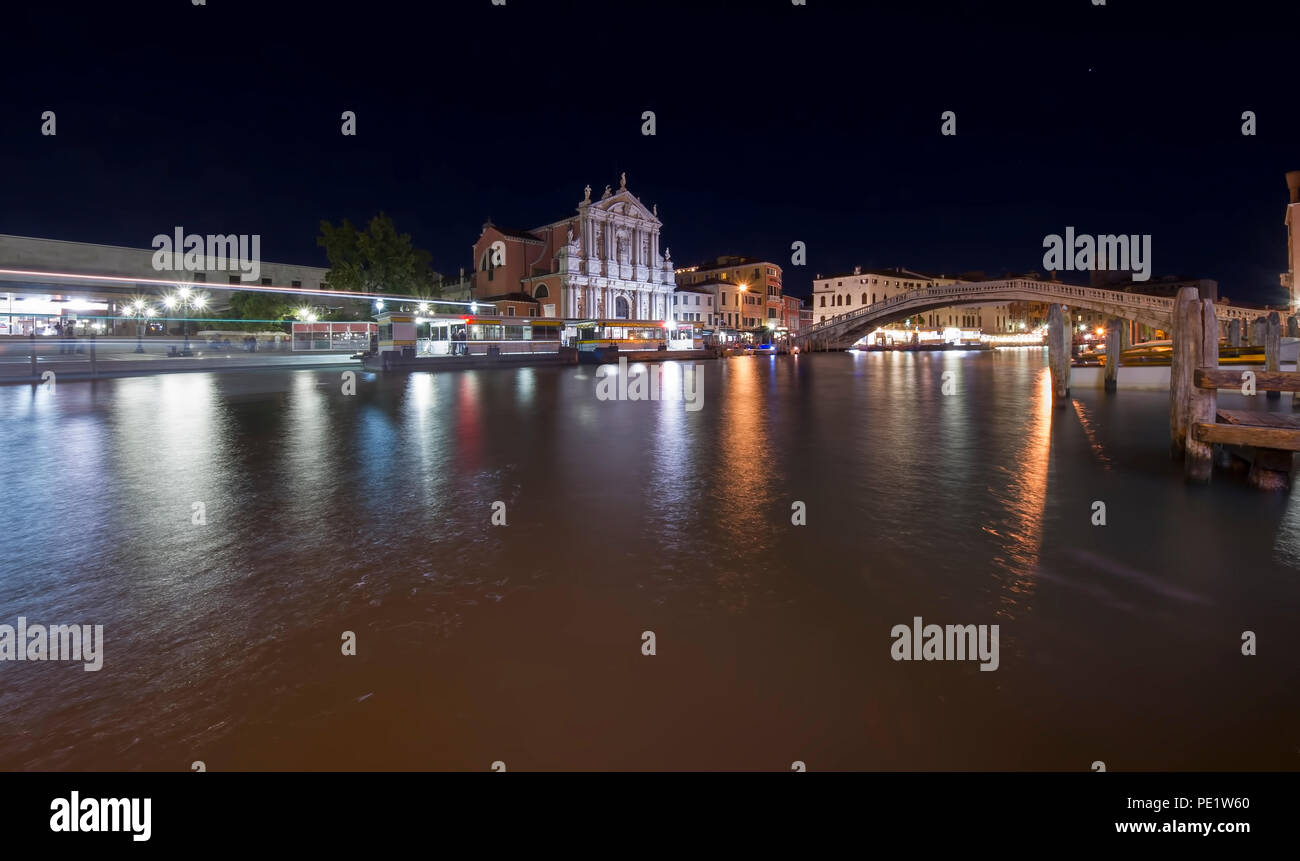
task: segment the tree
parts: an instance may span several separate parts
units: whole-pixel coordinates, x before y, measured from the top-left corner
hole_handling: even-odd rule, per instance
[[[317,244],[325,249],[330,264],[328,283],[332,289],[431,297],[439,294],[439,275],[431,269],[431,255],[426,251],[414,248],[409,234],[398,234],[390,218],[382,212],[371,219],[365,230],[358,230],[345,218],[337,228],[323,219]]]
[[[293,302],[291,297],[281,294],[237,291],[232,293],[229,300],[232,313],[242,321],[260,321],[239,324],[237,328],[247,331],[283,331],[283,324],[263,321],[276,321],[293,314],[297,306]]]

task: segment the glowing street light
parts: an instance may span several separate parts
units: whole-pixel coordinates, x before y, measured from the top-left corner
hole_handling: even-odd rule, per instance
[[[133,313],[136,319],[137,343],[136,353],[144,353],[142,341],[142,321],[145,316],[146,308],[152,317],[153,309],[145,304],[142,299],[135,299],[129,306]]]

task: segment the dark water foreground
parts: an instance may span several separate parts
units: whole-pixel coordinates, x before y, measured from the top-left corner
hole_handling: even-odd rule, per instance
[[[1081,393],[1069,409],[1054,412],[1041,351],[1006,351],[990,355],[842,354],[730,359],[704,364],[704,404],[597,401],[592,367],[360,378],[356,397],[341,395],[338,371],[168,375],[41,388],[0,387],[0,421],[8,444],[0,508],[0,622],[103,624],[104,669],[93,673],[71,663],[0,662],[0,768],[15,769],[234,769],[489,769],[720,769],[925,769],[1143,769],[1294,769],[1300,766],[1300,497],[1261,496],[1236,479],[1191,489],[1167,457],[1167,395]],[[1000,669],[982,673],[975,662],[893,662],[890,629],[918,617],[937,624],[999,624]],[[1259,655],[1241,655],[1241,633],[1256,632]],[[791,526],[791,502],[806,503],[807,526]],[[340,654],[342,632],[356,632],[358,655]],[[1092,526],[1094,500],[1107,503],[1107,526]],[[493,501],[505,503],[507,526],[491,526]],[[642,655],[642,632],[655,632],[657,655]],[[941,394],[941,371],[954,371],[954,395]]]

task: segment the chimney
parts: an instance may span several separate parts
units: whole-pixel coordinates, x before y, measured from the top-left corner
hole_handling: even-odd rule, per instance
[[[1286,179],[1290,194],[1290,202],[1293,204],[1300,203],[1300,171],[1292,171],[1286,173]]]

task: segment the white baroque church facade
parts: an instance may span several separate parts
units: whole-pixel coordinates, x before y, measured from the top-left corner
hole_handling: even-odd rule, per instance
[[[669,250],[660,246],[662,225],[656,207],[647,207],[627,189],[625,173],[616,192],[608,185],[599,199],[593,201],[589,185],[575,215],[531,230],[510,230],[487,222],[475,246],[474,296],[478,302],[493,302],[508,313],[579,320],[590,319],[671,320],[675,277]]]

